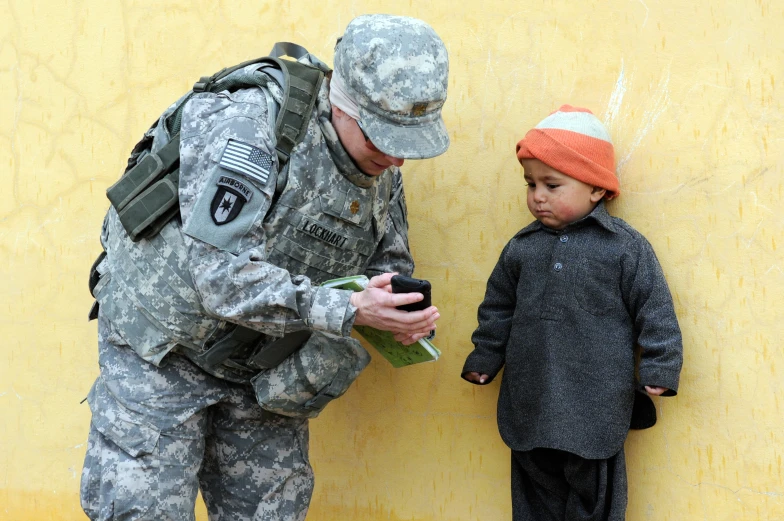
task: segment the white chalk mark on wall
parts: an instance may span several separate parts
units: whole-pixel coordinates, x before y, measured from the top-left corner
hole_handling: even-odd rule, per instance
[[[643,27],[644,28],[647,23],[649,15],[649,9],[648,7],[643,0],[638,0],[640,4],[644,7],[646,11],[646,15],[643,23],[641,27]]]
[[[605,113],[604,122],[605,126],[611,129],[619,112],[625,94],[627,90],[627,81],[625,75],[624,63],[622,58],[621,63],[621,70],[612,93]]]
[[[670,104],[669,88],[670,74],[669,69],[661,79],[656,91],[651,97],[644,112],[641,117],[641,124],[631,144],[622,159],[618,161],[616,169],[620,178],[624,167],[643,140],[653,129],[658,119],[667,109]]]

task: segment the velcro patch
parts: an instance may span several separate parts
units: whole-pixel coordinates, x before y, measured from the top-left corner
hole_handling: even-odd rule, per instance
[[[299,231],[303,232],[311,236],[336,247],[343,248],[348,240],[348,237],[327,228],[317,222],[312,221],[306,218],[303,218],[298,227]]]
[[[239,214],[246,202],[251,200],[253,194],[253,190],[243,183],[231,177],[225,176],[221,176],[216,183],[219,187],[212,200],[210,207],[210,211],[213,222],[217,225],[224,225],[234,220]]]
[[[261,183],[261,185],[265,185],[269,176],[273,160],[271,155],[256,147],[233,139],[229,139],[223,152],[219,163],[221,167],[234,172],[242,174]]]
[[[246,202],[250,201],[253,195],[253,191],[248,186],[241,182],[233,178],[226,176],[221,176],[216,184],[219,186],[224,186],[236,190],[244,198]]]

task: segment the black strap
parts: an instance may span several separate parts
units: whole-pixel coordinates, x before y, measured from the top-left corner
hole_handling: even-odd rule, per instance
[[[260,332],[247,328],[241,326],[237,326],[230,332],[217,341],[213,345],[210,349],[203,353],[192,357],[197,363],[205,365],[208,367],[214,367],[220,364],[231,356],[237,350],[248,344],[257,342],[262,335]]]
[[[285,359],[304,345],[310,337],[312,332],[308,330],[300,330],[285,335],[265,345],[261,346],[259,350],[251,356],[252,360],[256,367],[265,368],[270,368],[275,367]]]
[[[94,291],[101,277],[101,273],[98,271],[98,267],[107,255],[106,251],[102,251],[91,266],[89,274],[88,286],[91,295],[96,299],[95,291]],[[99,302],[95,299],[88,314],[88,321],[95,320],[98,316]]]
[[[325,73],[318,68],[295,61],[283,60],[278,57],[284,54],[298,59],[308,54],[306,50],[300,46],[289,42],[277,42],[273,48],[271,56],[245,62],[230,68],[223,69],[209,77],[202,77],[194,86],[191,95],[187,97],[167,120],[167,128],[171,134],[180,130],[182,108],[194,93],[231,91],[252,86],[266,86],[267,76],[258,71],[237,76],[227,77],[231,74],[252,64],[266,64],[279,70],[283,76],[283,98],[275,126],[276,142],[276,150],[281,168],[288,160],[292,150],[304,137],[307,131],[307,126]]]
[[[90,293],[94,298],[95,296],[94,290],[98,283],[100,279],[101,274],[97,269],[100,263],[104,260],[107,255],[105,251],[102,251],[91,266],[89,275],[89,279],[88,284]]]

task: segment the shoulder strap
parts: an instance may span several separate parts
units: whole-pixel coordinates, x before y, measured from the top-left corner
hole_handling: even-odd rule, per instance
[[[277,63],[283,72],[285,85],[283,99],[276,123],[277,153],[281,165],[285,164],[289,159],[292,149],[304,138],[307,128],[324,75],[322,71],[313,67],[297,62],[284,61],[277,58],[269,58]]]
[[[317,95],[327,67],[320,61],[314,66],[294,61],[279,59],[280,52],[302,58],[307,55],[307,50],[295,44],[283,42],[275,45],[272,56],[250,60],[200,79],[164,123],[172,139],[156,153],[148,153],[127,168],[123,176],[107,190],[107,196],[119,215],[121,223],[134,242],[157,234],[164,225],[179,214],[178,194],[179,164],[179,135],[183,108],[195,93],[230,91],[257,86],[262,87],[268,85],[269,77],[257,70],[241,74],[231,74],[253,64],[267,65],[279,70],[283,77],[283,101],[275,124],[276,148],[280,169],[286,164],[294,147],[304,138]],[[143,140],[134,150],[138,159],[142,154],[138,146],[151,147],[151,140]]]

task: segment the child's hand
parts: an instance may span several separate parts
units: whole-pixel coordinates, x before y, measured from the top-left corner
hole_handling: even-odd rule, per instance
[[[480,384],[484,384],[489,378],[489,376],[485,374],[481,374],[477,372],[467,372],[462,376],[467,380],[473,383]]]
[[[648,394],[652,395],[659,396],[668,390],[667,388],[661,387],[657,387],[645,386],[645,388]]]

